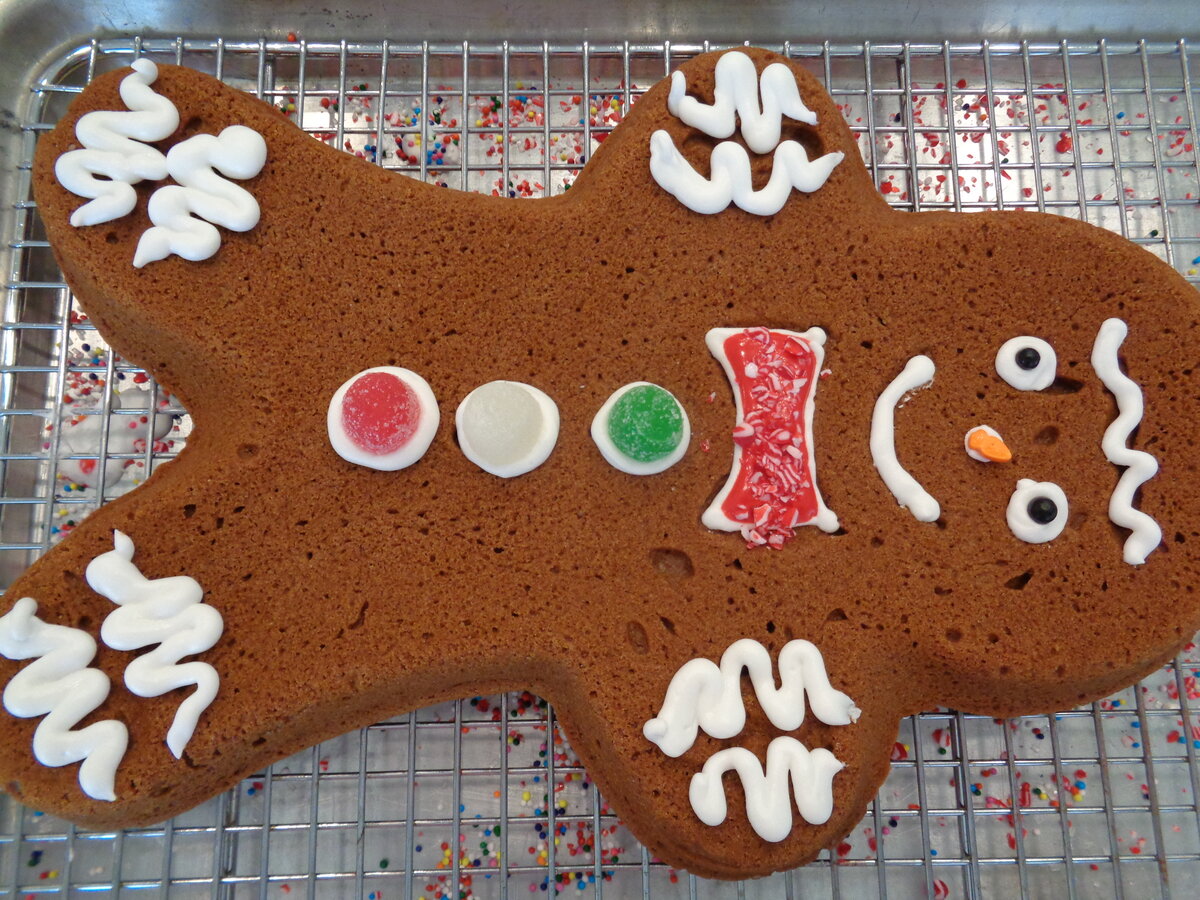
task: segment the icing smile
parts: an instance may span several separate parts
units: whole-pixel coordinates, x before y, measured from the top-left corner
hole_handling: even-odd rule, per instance
[[[1137,490],[1158,472],[1158,460],[1146,451],[1129,448],[1128,441],[1144,415],[1141,387],[1121,371],[1118,352],[1129,330],[1124,321],[1112,317],[1101,325],[1093,345],[1091,364],[1101,381],[1117,401],[1118,415],[1105,431],[1101,447],[1108,461],[1123,470],[1107,505],[1111,522],[1132,532],[1124,543],[1123,561],[1132,565],[1141,565],[1161,541],[1161,528],[1153,518],[1132,506]],[[935,522],[940,515],[940,504],[898,461],[895,445],[895,413],[909,394],[932,383],[936,369],[933,359],[923,355],[913,357],[878,396],[872,417],[870,447],[876,470],[901,507],[908,509],[919,522]],[[1044,543],[1060,535],[1067,521],[1068,503],[1065,493],[1054,483],[1020,479],[1005,514],[1011,531],[1018,539],[1030,543]],[[1036,337],[1015,337],[1003,343],[996,357],[996,371],[1009,386],[1021,391],[1039,391],[1048,388],[1055,380],[1056,356],[1050,344]],[[979,462],[1009,462],[1013,453],[996,430],[982,424],[967,431],[964,441],[966,453]]]
[[[940,515],[940,505],[899,462],[895,448],[895,412],[906,394],[931,383],[935,373],[935,365],[929,357],[921,355],[910,359],[904,370],[882,392],[876,402],[872,417],[870,447],[875,466],[884,482],[902,507],[909,509],[919,522],[934,522]]]

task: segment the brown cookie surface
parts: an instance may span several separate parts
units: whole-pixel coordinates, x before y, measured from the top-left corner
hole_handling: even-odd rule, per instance
[[[120,72],[98,78],[38,146],[34,172],[39,209],[66,277],[111,345],[179,396],[196,422],[187,450],[135,492],[100,509],[16,583],[6,598],[35,597],[43,620],[96,632],[113,606],[83,581],[87,562],[112,548],[114,528],[131,536],[146,577],[193,576],[226,622],[222,640],[199,657],[219,671],[222,688],[178,761],[162,741],[184,691],[140,699],[121,686],[129,655],[100,645],[97,661],[114,688],[94,717],[126,722],[131,736],[111,804],[81,794],[75,766],[44,768],[28,752],[37,720],[0,715],[1,782],[26,803],[89,825],[112,827],[160,821],[201,801],[271,761],[339,733],[439,699],[525,687],[552,701],[575,748],[633,832],[659,857],[703,876],[744,877],[799,865],[854,827],[885,774],[900,717],[938,704],[998,716],[1063,709],[1126,685],[1161,664],[1200,627],[1196,580],[1200,502],[1193,450],[1199,437],[1197,295],[1175,272],[1116,236],[1070,220],[1027,213],[898,213],[877,195],[836,106],[803,69],[762,51],[746,51],[758,67],[787,64],[818,124],[784,126],[812,157],[839,150],[847,155],[817,191],[792,193],[778,214],[692,213],[650,176],[650,135],[661,128],[702,175],[715,140],[668,113],[666,81],[644,95],[565,196],[525,203],[438,190],[327,149],[263,104],[195,72],[163,65],[154,87],[180,109],[180,138],[245,124],[263,135],[269,152],[263,173],[243,184],[262,206],[257,228],[227,233],[212,259],[131,265],[153,186],[140,185],[138,209],[115,222],[75,229],[67,221],[82,201],[54,181],[54,160],[77,145],[73,125],[89,109],[121,109]],[[703,825],[689,805],[689,782],[716,750],[744,746],[762,763],[776,729],[745,682],[746,727],[733,739],[699,736],[690,751],[671,759],[643,736],[677,670],[691,659],[715,660],[744,637],[762,642],[773,659],[794,638],[818,646],[831,681],[863,711],[855,725],[828,726],[810,714],[793,736],[846,764],[833,779],[833,815],[819,826],[798,818],[785,841],[765,842],[748,824],[740,779],[726,776],[730,813],[721,826]],[[811,437],[820,492],[841,523],[834,534],[804,526],[782,549],[748,548],[740,535],[709,531],[699,517],[729,474],[735,408],[728,381],[703,341],[710,328],[752,326],[827,333]],[[391,364],[416,371],[431,384],[443,421],[426,456],[398,473],[345,463],[329,446],[325,414],[333,391],[358,371]],[[562,433],[546,464],[512,480],[483,473],[455,447],[452,410],[474,387],[497,378],[533,383],[558,403]],[[1116,316],[1129,326],[1119,355],[1146,402],[1133,444],[1158,458],[1159,473],[1139,488],[1136,505],[1161,525],[1165,539],[1142,566],[1122,561],[1128,531],[1111,523],[1107,507],[1120,475],[1100,446],[1117,408],[1089,359],[1102,323]],[[679,464],[656,476],[627,476],[604,462],[587,429],[611,392],[634,380],[660,383],[678,398],[691,420],[692,446]],[[937,522],[918,522],[881,481],[868,446],[875,400],[916,355],[935,361],[935,379],[895,411],[897,458],[941,505]],[[1011,533],[1004,514],[1019,478],[1060,485],[1071,517],[1055,541],[1030,545]],[[996,373],[997,350],[1018,334],[1044,338],[1056,352],[1059,383],[1048,391],[1017,391]],[[1012,463],[980,463],[963,452],[963,435],[982,423],[997,429],[1014,454]],[[711,103],[716,53],[684,65],[689,94]],[[770,155],[751,154],[755,188],[772,172]],[[0,658],[0,682],[22,666]]]

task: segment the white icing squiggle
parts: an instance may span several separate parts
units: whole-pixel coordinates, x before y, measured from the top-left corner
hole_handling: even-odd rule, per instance
[[[227,177],[242,180],[256,176],[265,164],[267,150],[263,136],[246,126],[234,125],[226,128],[219,135],[199,134],[172,147],[167,156],[168,173],[179,184],[165,186],[155,191],[148,204],[148,213],[153,225],[140,237],[133,264],[139,268],[173,254],[194,261],[210,258],[220,248],[220,235],[213,224],[238,232],[246,232],[258,224],[261,209],[252,194],[215,173],[214,168]]]
[[[110,692],[110,679],[98,669],[88,667],[96,652],[95,639],[80,629],[45,623],[36,616],[37,602],[29,596],[18,600],[11,610],[0,619],[0,653],[11,660],[36,660],[13,676],[3,692],[3,705],[12,715],[23,718],[45,716],[34,732],[33,753],[39,763],[53,768],[82,761],[78,776],[81,789],[93,799],[115,801],[115,772],[125,752],[129,736],[124,724],[115,720],[103,720],[74,731],[74,726],[101,705]]]
[[[1134,497],[1140,486],[1158,473],[1158,460],[1148,452],[1131,449],[1127,444],[1133,431],[1139,424],[1144,413],[1142,392],[1139,385],[1121,371],[1118,356],[1119,349],[1128,333],[1127,323],[1117,318],[1110,318],[1101,325],[1093,346],[1091,364],[1104,385],[1115,396],[1119,415],[1107,428],[1102,440],[1102,448],[1108,461],[1114,465],[1125,467],[1109,500],[1109,517],[1113,523],[1132,530],[1124,545],[1123,560],[1130,565],[1142,565],[1149,554],[1159,546],[1162,538],[1161,528],[1153,518],[1133,506]]]
[[[170,750],[178,759],[195,730],[199,716],[215,697],[219,687],[219,675],[211,665],[196,661],[178,664],[182,657],[206,651],[216,643],[224,629],[220,612],[202,603],[203,591],[195,579],[184,575],[148,580],[132,562],[134,546],[130,538],[118,530],[114,532],[114,550],[97,556],[86,568],[86,580],[91,588],[120,606],[106,617],[101,629],[101,638],[110,648],[126,651],[159,644],[155,649],[134,659],[125,669],[125,685],[139,697],[159,696],[177,688],[194,685],[197,689],[180,704],[165,740]]]
[[[136,193],[131,185],[146,180],[157,180],[167,177],[167,158],[158,150],[143,143],[164,140],[179,127],[178,111],[170,100],[154,92],[150,85],[157,79],[158,71],[154,63],[145,58],[132,63],[133,72],[121,81],[119,92],[129,111],[93,111],[82,116],[76,124],[76,136],[84,148],[63,153],[56,161],[54,174],[61,185],[72,193],[92,199],[72,213],[70,221],[73,226],[90,226],[120,218],[133,210],[136,204]]]
[[[707,179],[698,173],[677,149],[670,135],[665,130],[658,130],[651,135],[651,174],[657,183],[690,209],[702,214],[718,214],[732,203],[748,213],[765,216],[777,214],[784,206],[793,188],[808,193],[818,190],[845,156],[838,150],[810,161],[804,146],[794,141],[784,141],[775,148],[772,173],[765,188],[757,191],[753,189],[749,155],[743,147],[731,141],[720,142],[713,150],[710,157],[711,178]]]
[[[752,639],[742,639],[730,645],[722,656],[720,666],[707,659],[693,659],[682,665],[670,681],[659,715],[643,725],[644,736],[670,757],[679,757],[694,744],[699,728],[718,740],[733,737],[741,731],[746,720],[741,691],[741,672],[748,669],[755,693],[770,722],[781,730],[790,731],[802,725],[805,714],[805,694],[818,720],[830,725],[847,725],[858,720],[860,712],[850,697],[831,686],[820,651],[810,641],[792,640],[779,653],[779,672],[781,687],[776,689],[770,654],[762,644]]]
[[[895,448],[895,410],[906,394],[930,383],[935,375],[935,365],[928,356],[918,355],[909,360],[905,368],[880,394],[874,407],[871,426],[870,448],[874,464],[885,484],[895,497],[901,507],[909,509],[918,521],[935,522],[940,514],[940,504],[904,468],[898,460]]]
[[[833,810],[832,779],[845,766],[828,750],[820,747],[811,751],[794,738],[783,736],[773,739],[767,749],[765,771],[751,751],[740,747],[722,750],[712,755],[705,763],[701,772],[693,775],[689,790],[689,800],[697,816],[708,826],[720,825],[727,816],[727,803],[722,778],[725,772],[736,771],[743,785],[748,820],[755,832],[767,842],[783,841],[792,830],[793,819],[788,781],[795,796],[795,806],[803,819],[815,826],[827,822]]]
[[[742,137],[755,153],[765,154],[774,149],[779,142],[783,115],[811,125],[817,124],[817,116],[806,107],[800,96],[794,75],[786,65],[778,62],[767,66],[759,79],[753,60],[745,53],[736,51],[723,54],[714,67],[714,103],[710,105],[686,95],[686,76],[680,71],[673,72],[668,102],[668,110],[687,124],[717,139],[733,136],[740,117]],[[759,90],[763,101],[759,105]]]

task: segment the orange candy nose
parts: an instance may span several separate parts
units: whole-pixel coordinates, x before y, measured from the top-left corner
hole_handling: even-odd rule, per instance
[[[992,429],[987,426],[978,426],[968,431],[965,441],[966,450],[970,456],[981,461],[1005,463],[1012,460],[1012,453],[1000,436]]]

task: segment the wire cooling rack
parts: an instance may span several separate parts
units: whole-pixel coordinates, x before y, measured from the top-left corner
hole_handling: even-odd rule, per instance
[[[89,833],[0,797],[0,890],[15,898],[93,893],[182,897],[514,898],[545,894],[596,897],[985,897],[1110,898],[1193,897],[1200,882],[1200,652],[1190,644],[1179,658],[1142,684],[1096,704],[1057,715],[1001,721],[939,710],[904,721],[894,749],[892,773],[857,829],[814,864],[773,878],[736,885],[693,878],[651,859],[607,806],[557,728],[553,710],[529,693],[466,699],[377,724],[279,762],[226,794],[157,828]],[[142,373],[113,354],[76,305],[51,256],[28,186],[33,147],[90,77],[142,55],[204,69],[269,101],[318,139],[408,175],[455,188],[530,198],[560,193],[641,92],[707,44],[442,44],[130,39],[85,44],[48,67],[14,103],[24,138],[19,159],[7,160],[21,182],[17,203],[2,218],[9,258],[0,341],[0,463],[0,575],[5,585],[100,503],[131,488],[180,451],[190,431],[189,417]],[[1178,43],[775,45],[821,77],[841,108],[887,201],[907,210],[1036,208],[1117,230],[1200,284],[1197,57],[1183,40]],[[171,416],[166,434],[148,434],[151,415]],[[437,223],[412,222],[413,241]],[[132,425],[141,437],[130,446],[121,428]]]

